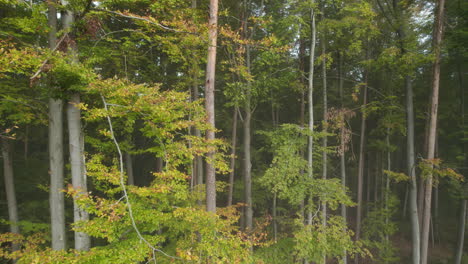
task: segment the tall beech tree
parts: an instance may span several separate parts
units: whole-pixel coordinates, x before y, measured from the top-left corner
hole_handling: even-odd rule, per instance
[[[81,112],[79,108],[81,102],[79,93],[74,91],[70,96],[66,107],[68,126],[69,146],[72,182],[73,187],[80,193],[82,194],[87,192],[84,150],[84,132],[81,123]],[[69,42],[69,46],[67,52],[71,60],[71,63],[78,63],[78,53],[76,45],[71,33],[74,22],[74,14],[70,9],[68,1],[62,1],[62,5],[67,9],[62,17],[64,31],[68,34]],[[81,251],[90,249],[90,238],[88,234],[75,231],[75,249]],[[74,200],[74,223],[88,220],[89,216],[88,212],[79,206],[75,197]]]
[[[209,21],[208,26],[209,30],[208,35],[208,54],[206,70],[205,93],[205,107],[208,119],[208,123],[212,125],[212,129],[206,132],[206,138],[209,140],[215,140],[215,79],[216,61],[217,43],[218,21],[218,0],[210,0],[209,11]],[[216,212],[216,188],[215,169],[212,163],[214,158],[214,152],[212,151],[207,155],[208,161],[206,164],[206,209],[210,212]]]
[[[50,87],[50,92],[51,96],[49,100],[49,134],[50,190],[50,200],[52,247],[55,250],[62,250],[66,248],[65,212],[64,195],[62,190],[64,187],[64,157],[63,134],[63,100],[59,97],[61,96],[57,91],[58,87]],[[48,24],[49,28],[48,39],[48,43],[50,51],[55,51],[57,43],[57,12],[56,8],[57,2],[51,1],[48,4]]]
[[[441,49],[444,26],[445,0],[438,0],[435,10],[433,34],[433,44],[434,60],[432,68],[432,77],[431,86],[432,90],[431,95],[431,102],[429,120],[427,155],[427,159],[430,164],[433,164],[435,156],[438,110],[439,98],[440,76]],[[428,248],[431,214],[433,179],[434,175],[431,174],[427,176],[425,185],[423,217],[421,235],[421,264],[425,264],[428,263]],[[435,165],[431,165],[432,168]]]

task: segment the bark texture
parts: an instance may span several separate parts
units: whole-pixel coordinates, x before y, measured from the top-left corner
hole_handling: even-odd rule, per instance
[[[410,215],[412,231],[412,258],[413,264],[420,264],[420,232],[418,208],[417,199],[417,189],[415,161],[414,138],[414,118],[413,95],[413,90],[410,77],[406,75],[405,82],[406,92],[407,136],[407,164],[408,174],[410,177],[410,186],[409,201]]]
[[[18,208],[16,198],[15,186],[14,181],[14,176],[12,155],[12,151],[10,142],[7,138],[2,138],[2,149],[3,165],[4,177],[5,189],[7,201],[8,213],[10,225],[10,232],[13,233],[19,234],[20,232],[18,224],[19,220],[18,213]],[[12,247],[12,251],[19,250],[19,245],[13,243]]]
[[[236,150],[237,136],[237,132],[238,114],[237,109],[236,106],[233,110],[233,121],[232,125],[231,152],[230,167],[229,182],[228,197],[227,206],[231,206],[233,201],[233,196],[234,180],[235,172]]]
[[[437,3],[433,35],[433,46],[435,57],[433,64],[432,81],[432,87],[431,106],[428,136],[427,155],[427,160],[432,161],[435,156],[436,137],[439,95],[440,75],[440,51],[443,32],[444,10],[445,0],[438,0]],[[433,175],[428,175],[425,187],[424,202],[423,222],[421,240],[421,264],[428,264],[428,244],[430,227],[432,190]]]
[[[52,250],[62,250],[66,248],[65,227],[64,194],[62,191],[64,187],[64,182],[63,175],[64,171],[63,150],[63,103],[62,99],[50,98],[49,101],[49,154],[50,188],[49,198],[50,202],[51,224],[51,232]],[[57,12],[56,7],[57,3],[54,1],[48,1],[48,25],[50,29],[48,35],[48,42],[50,50],[54,49],[57,41],[56,32],[57,34]],[[51,87],[49,89],[55,89],[57,88]]]
[[[210,0],[209,23],[209,30],[207,66],[206,71],[205,94],[205,107],[207,114],[207,122],[214,128],[206,131],[206,136],[207,140],[215,140],[215,130],[214,132],[215,124],[215,73],[216,59],[217,43],[217,31],[218,9],[218,0]],[[215,168],[210,162],[206,162],[206,209],[210,212],[216,212],[216,191]],[[215,152],[210,152],[206,155],[209,160],[213,159]]]

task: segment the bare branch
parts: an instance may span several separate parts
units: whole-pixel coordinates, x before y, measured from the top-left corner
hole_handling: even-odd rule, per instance
[[[198,33],[185,31],[178,30],[164,25],[148,18],[143,17],[135,15],[136,14],[126,14],[119,12],[103,9],[93,8],[93,10],[105,12],[109,13],[123,17],[133,19],[144,21],[150,24],[155,25],[163,29],[174,32],[179,33],[198,35]]]
[[[126,203],[133,228],[137,234],[140,240],[144,242],[153,252],[153,258],[156,263],[155,252],[159,252],[168,257],[175,259],[182,259],[177,257],[169,255],[161,250],[156,248],[143,237],[137,226],[134,218],[133,213],[132,207],[129,199],[125,183],[124,178],[123,156],[118,142],[115,137],[112,122],[108,113],[107,115],[108,109],[108,105],[104,97],[101,95],[102,100],[106,111],[106,117],[109,125],[110,133],[112,139],[117,149],[119,156],[120,183]]]

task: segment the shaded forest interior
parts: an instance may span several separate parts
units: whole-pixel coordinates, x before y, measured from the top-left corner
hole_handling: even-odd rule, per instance
[[[338,263],[468,264],[468,247],[465,242],[468,193],[468,129],[466,80],[468,71],[468,1],[456,0],[185,0],[0,0],[0,138],[1,142],[0,221],[0,263]]]

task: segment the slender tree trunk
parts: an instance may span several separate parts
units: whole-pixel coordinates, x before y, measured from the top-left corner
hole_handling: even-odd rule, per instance
[[[81,124],[81,112],[78,106],[80,103],[80,96],[77,92],[71,95],[70,100],[67,105],[67,114],[69,138],[69,145],[71,169],[72,181],[72,185],[81,195],[87,192],[86,180],[86,176],[84,173],[84,149],[81,147],[85,145],[80,141],[84,138],[82,134],[83,132]],[[85,233],[75,231],[75,249],[81,251],[87,251],[90,247],[90,237]],[[74,203],[74,223],[82,221],[87,221],[89,218],[89,214],[83,209],[79,207],[76,201],[77,197],[73,197]],[[74,13],[68,9],[63,17],[63,26],[65,31],[70,31],[73,23],[74,23]],[[78,62],[76,46],[72,43],[68,51],[69,56],[73,56],[74,63]],[[68,1],[62,0],[62,5],[67,7]]]
[[[313,133],[314,131],[313,98],[313,90],[314,68],[315,57],[316,35],[315,12],[313,7],[310,12],[311,18],[311,37],[309,69],[308,84],[308,100],[309,120],[308,124],[310,133]],[[308,136],[308,174],[309,178],[313,178],[313,136]],[[310,225],[312,224],[312,210],[308,210],[307,224]],[[314,6],[315,0],[311,0],[311,4]]]
[[[78,94],[73,94],[67,106],[67,110],[69,137],[69,145],[71,169],[72,181],[73,186],[79,193],[80,196],[87,192],[86,180],[86,176],[84,173],[84,168],[82,142],[82,133],[80,113],[80,109],[75,106],[80,103],[80,98]],[[75,249],[81,251],[87,251],[90,247],[90,237],[85,233],[75,231]],[[73,197],[74,203],[74,223],[82,221],[87,221],[89,218],[89,214],[84,209],[80,208],[76,201],[77,197]]]
[[[245,224],[246,230],[252,230],[253,226],[253,220],[252,197],[252,189],[251,166],[251,116],[250,99],[248,98],[245,104],[245,114],[243,128],[243,134],[244,140],[243,144],[244,158],[244,185],[245,205],[246,203],[245,212]],[[250,97],[250,93],[249,91],[246,97]]]
[[[251,90],[252,88],[251,83],[248,79],[245,94],[244,110],[245,114],[243,128],[243,136],[244,140],[243,144],[244,158],[244,197],[246,206],[245,207],[245,229],[252,232],[253,226],[252,187],[252,177],[251,172],[252,168],[251,161],[251,120],[252,116],[251,101]],[[245,39],[249,39],[248,24],[248,5],[249,1],[244,1],[244,19],[243,23],[244,27],[243,30]],[[246,65],[246,69],[249,75],[251,72],[251,48],[249,44],[246,44],[246,60],[245,58]]]
[[[467,204],[467,200],[466,199],[462,201],[460,213],[460,219],[458,235],[457,246],[455,256],[455,264],[461,264],[462,256],[463,256],[464,240],[465,233]]]
[[[201,156],[195,156],[194,164],[195,180],[195,185],[199,185],[203,184],[203,160]],[[198,100],[199,98],[199,94],[198,85],[197,81],[195,81],[193,86],[194,100]],[[194,131],[194,135],[197,137],[202,137],[201,133],[199,129],[195,128]]]
[[[135,185],[135,182],[133,168],[133,164],[132,157],[130,153],[126,152],[125,154],[125,158],[126,168],[128,179],[128,184],[131,185]]]
[[[466,218],[468,202],[466,198],[467,192],[467,187],[466,182],[463,186],[463,191],[462,195],[465,197],[462,201],[460,209],[460,219],[457,245],[455,255],[455,264],[460,264],[463,256],[464,250],[464,240],[466,225]],[[462,121],[461,126],[461,130],[465,131],[466,118],[465,113],[465,92],[463,84],[461,65],[460,61],[457,61],[458,77],[458,82],[460,91],[461,105],[461,117]],[[468,162],[468,143],[465,141],[463,148],[464,156],[465,156],[464,165],[467,166]],[[464,132],[462,137],[466,138],[468,133]],[[464,171],[467,172],[466,168]]]
[[[63,152],[63,103],[62,99],[50,98],[49,101],[49,167],[51,181],[50,186],[50,198],[52,249],[55,250],[62,250],[66,248],[65,227],[64,193],[63,194],[64,182],[63,173],[64,169]],[[54,49],[57,41],[56,37],[57,29],[57,12],[55,6],[56,5],[55,1],[50,1],[48,4],[48,25],[50,29],[48,37],[49,46],[50,50]],[[51,89],[56,89],[55,87],[51,87]]]
[[[414,118],[413,95],[413,90],[411,80],[409,76],[406,76],[405,79],[406,97],[407,129],[407,166],[408,174],[410,178],[410,183],[409,190],[410,188],[409,199],[410,215],[412,231],[412,256],[413,264],[420,264],[420,224],[418,210],[417,197],[416,166],[415,162],[414,137]]]
[[[357,192],[357,206],[356,229],[356,240],[360,240],[361,230],[362,208],[362,197],[363,181],[365,162],[365,152],[364,147],[365,149],[366,123],[366,118],[363,112],[362,114],[361,123],[359,155],[358,175]],[[363,105],[362,103],[363,109],[367,104],[367,73],[366,71],[365,82],[363,100]],[[354,262],[357,264],[359,263],[359,258],[357,255]]]
[[[215,92],[215,72],[216,58],[217,36],[218,5],[218,0],[210,0],[209,33],[209,42],[206,74],[205,93],[205,106],[208,118],[208,123],[214,128],[206,131],[206,136],[207,140],[215,140]],[[206,209],[210,212],[216,212],[216,191],[215,168],[210,162],[206,162]],[[214,156],[214,151],[207,154],[207,159],[212,159]]]
[[[299,68],[301,75],[300,73],[301,92],[300,115],[299,120],[300,126],[303,130],[305,127],[305,106],[306,102],[305,95],[305,61],[305,45],[303,37],[301,35],[299,42]],[[300,213],[303,219],[305,220],[305,202],[306,201],[302,200],[300,206]],[[304,152],[305,151],[301,150],[301,157],[304,157]],[[301,176],[304,172],[305,171],[301,171]]]
[[[234,178],[235,172],[236,150],[237,134],[237,130],[238,116],[237,107],[234,107],[233,112],[232,134],[231,145],[232,149],[231,149],[230,170],[229,180],[228,199],[227,206],[231,206],[232,204],[233,198]]]
[[[11,145],[7,138],[2,138],[2,148],[3,164],[4,178],[6,197],[7,199],[8,213],[10,225],[10,232],[12,233],[19,234],[20,232],[18,224],[19,220],[18,213],[18,208],[16,198],[14,179],[13,165]],[[12,251],[16,251],[20,249],[19,244],[12,244]]]
[[[201,156],[195,156],[195,158],[193,164],[193,168],[195,179],[194,178],[194,183],[195,185],[199,185],[203,184],[203,160]],[[198,75],[195,71],[194,73],[193,80],[193,97],[194,101],[198,100],[200,96],[199,92],[198,83]],[[195,128],[194,131],[194,135],[197,137],[201,137],[201,133],[199,129]],[[194,9],[198,8],[197,1],[197,0],[192,0],[192,4],[191,8]]]
[[[434,36],[433,41],[433,46],[435,53],[435,59],[433,63],[432,94],[430,118],[430,124],[428,140],[428,151],[427,160],[432,161],[435,156],[435,149],[437,125],[437,120],[440,77],[440,47],[442,42],[444,15],[444,8],[445,0],[438,0],[435,18]],[[429,175],[426,183],[425,190],[424,205],[423,226],[421,240],[421,264],[428,264],[428,243],[430,223],[432,190],[432,180],[433,175]]]
[[[340,129],[340,167],[341,183],[344,189],[346,186],[346,163],[345,152],[346,148],[345,143],[346,145],[345,138],[345,130],[346,120],[343,112],[343,122]],[[343,77],[344,79],[343,70],[343,55],[339,52],[339,93],[341,108],[344,109],[343,98]],[[341,215],[347,225],[347,209],[345,204],[341,204]],[[347,253],[346,248],[343,253],[343,264],[347,264]]]
[[[385,190],[385,212],[386,210],[385,219],[385,224],[388,225],[389,223],[388,210],[388,206],[390,187],[390,182],[389,177],[390,176],[386,175]],[[387,149],[387,170],[391,172],[391,161],[390,142],[390,128],[387,127],[386,141]],[[385,234],[385,240],[388,242],[389,239],[388,234]]]
[[[326,39],[324,35],[321,42],[322,50],[322,72],[323,94],[323,130],[326,134],[327,130],[328,123],[327,117],[328,113],[327,90],[327,75],[326,62],[327,64],[326,55]],[[324,136],[322,143],[323,150],[322,155],[322,179],[327,179],[327,154],[326,150],[328,145],[327,136]],[[322,204],[322,222],[323,226],[327,226],[327,205],[324,201]],[[323,258],[323,263],[326,263],[326,256],[324,253]],[[322,16],[324,16],[324,10],[322,6]]]

